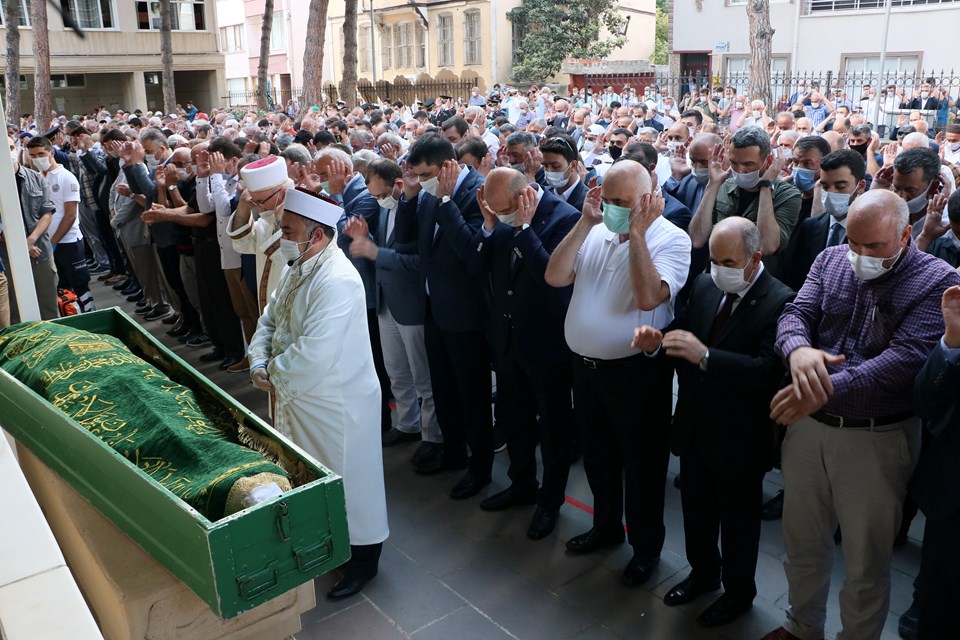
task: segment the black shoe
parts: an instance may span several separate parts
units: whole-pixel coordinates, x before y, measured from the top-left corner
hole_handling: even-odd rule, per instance
[[[348,598],[358,594],[369,581],[377,575],[376,573],[365,575],[361,575],[348,569],[343,576],[332,589],[328,592],[326,597],[330,600],[340,600]]]
[[[143,316],[145,320],[162,320],[168,318],[176,312],[168,305],[158,305],[152,310],[153,311]]]
[[[783,513],[784,490],[780,490],[775,496],[762,505],[761,518],[764,521],[770,521],[781,520]]]
[[[145,302],[142,290],[138,290],[131,294],[127,295],[126,299],[128,302],[132,302],[136,303]],[[136,308],[140,308],[139,306]]]
[[[697,617],[697,622],[701,627],[710,628],[726,625],[732,622],[752,608],[753,604],[753,599],[742,598],[724,593],[712,604]]]
[[[187,345],[191,347],[199,347],[204,345],[210,342],[209,337],[202,333],[194,333],[186,342]]]
[[[139,300],[136,301],[136,309],[138,310],[150,306],[149,302],[142,294]]]
[[[411,459],[411,463],[416,466],[427,462],[442,455],[443,446],[442,443],[436,443],[424,441],[419,446]]]
[[[212,362],[224,359],[224,355],[223,351],[217,348],[215,348],[207,353],[199,357],[200,362]]]
[[[539,540],[545,538],[553,532],[557,523],[559,516],[559,510],[551,510],[538,505],[527,531],[527,537],[532,540]]]
[[[480,504],[481,510],[488,511],[501,511],[517,505],[529,505],[536,504],[537,496],[537,485],[525,490],[512,485],[510,487],[483,500]]]
[[[155,311],[155,307],[149,305],[146,303],[142,305],[138,304],[134,314],[141,315],[145,316],[151,314]]]
[[[435,456],[415,466],[415,472],[421,475],[433,475],[438,474],[444,471],[457,470],[462,470],[468,468],[468,460],[465,454],[461,456],[451,456],[442,451],[439,455]]]
[[[492,481],[489,476],[478,478],[469,470],[464,476],[450,492],[450,498],[457,500],[461,500],[473,497]]]
[[[183,321],[181,320],[173,327],[166,332],[167,335],[171,337],[178,337],[185,334],[189,332],[189,329]]]
[[[678,473],[675,477],[673,483],[673,485],[675,489],[680,490],[682,485],[681,475]]]
[[[112,289],[117,291],[124,292],[134,287],[134,285],[138,291],[140,287],[138,283],[133,280],[128,278],[128,279],[112,285],[110,285]]]
[[[719,579],[711,581],[703,581],[695,579],[691,575],[670,589],[664,597],[664,603],[668,606],[674,606],[683,605],[691,602],[704,593],[716,591],[720,588],[721,584]]]
[[[645,583],[649,580],[659,563],[660,558],[659,554],[654,556],[645,556],[635,555],[627,565],[621,577],[621,584],[628,587],[636,587]]]
[[[623,543],[624,539],[624,534],[622,530],[617,531],[610,533],[605,533],[595,527],[587,532],[574,537],[567,541],[566,546],[567,550],[574,553],[588,553],[606,547],[612,547]]]
[[[900,616],[898,624],[898,635],[905,640],[917,640],[919,623],[918,616],[918,600],[915,593],[911,606]]]
[[[231,367],[238,364],[243,360],[243,356],[226,356],[222,361],[219,366],[219,370],[226,370]]]
[[[395,428],[392,428],[382,435],[382,446],[389,447],[408,442],[421,441],[421,436],[420,432],[414,432],[410,433],[399,430]]]

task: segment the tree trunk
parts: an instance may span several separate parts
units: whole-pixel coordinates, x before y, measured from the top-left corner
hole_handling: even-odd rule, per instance
[[[261,32],[256,93],[258,110],[266,111],[270,109],[270,104],[267,94],[268,68],[274,8],[274,0],[265,0],[264,9],[261,25]]]
[[[306,35],[304,57],[303,93],[300,99],[300,107],[302,113],[314,105],[320,106],[322,102],[322,85],[323,51],[329,0],[310,0],[309,13]]]
[[[163,110],[166,114],[176,113],[176,94],[174,76],[174,64],[173,60],[171,0],[159,0],[161,19],[160,31],[162,78]]]
[[[40,0],[35,0],[30,3],[31,24],[33,33],[33,48],[35,71],[35,109],[34,114],[38,131],[44,132],[49,128],[52,115],[52,90],[50,76],[50,61],[46,3]],[[15,86],[19,89],[19,77]]]
[[[6,62],[6,93],[4,97],[5,101],[7,119],[8,123],[19,123],[21,113],[19,73],[20,39],[19,26],[20,16],[20,0],[4,0],[4,11],[6,22],[6,43],[7,47]]]
[[[342,83],[340,89],[341,99],[345,101],[349,107],[356,106],[357,102],[357,0],[345,0],[343,35],[344,50]]]
[[[750,59],[749,88],[750,98],[762,100],[770,113],[775,114],[775,106],[772,101],[771,83],[772,47],[772,38],[775,31],[771,26],[769,8],[769,0],[748,0],[747,7],[747,12],[749,23],[750,45]]]

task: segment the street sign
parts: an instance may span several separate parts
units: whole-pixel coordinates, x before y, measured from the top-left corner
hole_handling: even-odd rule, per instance
[[[730,42],[729,41],[725,42],[717,42],[714,48],[714,52],[721,53],[725,53],[730,51]]]

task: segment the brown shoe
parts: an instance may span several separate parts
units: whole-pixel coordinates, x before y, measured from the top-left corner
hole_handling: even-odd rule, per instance
[[[162,324],[169,325],[175,325],[180,322],[180,314],[173,314],[168,317],[163,319],[162,320]]]
[[[249,361],[248,357],[244,357],[243,359],[236,363],[226,368],[227,371],[231,373],[239,373],[244,372],[250,370]]]
[[[111,286],[127,280],[128,276],[121,274],[114,274],[102,281],[105,283],[105,284]]]
[[[762,640],[801,640],[801,639],[788,631],[784,627],[780,627],[764,636]]]

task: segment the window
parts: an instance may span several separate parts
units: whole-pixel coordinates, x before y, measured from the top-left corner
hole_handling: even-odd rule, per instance
[[[518,55],[518,51],[522,45],[524,40],[526,27],[525,20],[518,14],[511,13],[507,15],[510,18],[512,26],[512,64],[519,64]]]
[[[453,23],[453,18],[451,14],[441,14],[438,18],[437,28],[438,40],[438,62],[439,66],[452,66],[454,62]]]
[[[227,79],[227,89],[228,99],[231,106],[242,105],[250,102],[248,99],[249,96],[246,90],[245,79],[243,78],[234,78],[230,79]]]
[[[387,25],[381,28],[381,41],[380,45],[381,51],[381,57],[382,69],[388,69],[392,67],[392,52],[393,48],[392,41],[392,36],[393,30],[391,26]]]
[[[370,51],[369,47],[370,39],[370,26],[359,27],[358,36],[358,66],[360,72],[369,72],[370,64]]]
[[[400,69],[414,68],[414,33],[414,25],[411,21],[405,23],[399,24],[394,27],[394,36],[396,47],[397,68]]]
[[[738,95],[744,94],[746,89],[749,85],[749,74],[750,60],[749,56],[744,55],[742,56],[734,55],[725,57],[724,61],[726,70],[726,83],[736,88]],[[784,56],[773,56],[771,63],[771,77],[773,78],[786,76],[787,71],[787,65],[788,59]],[[779,86],[777,82],[773,82],[774,87]]]
[[[221,50],[224,52],[235,52],[244,50],[243,33],[244,25],[232,25],[234,26],[221,27],[220,32]]]
[[[21,91],[27,91],[29,88],[27,77],[24,75],[20,75],[19,85]],[[5,74],[0,75],[0,90],[5,90],[6,86],[5,83],[6,81]]]
[[[84,29],[109,29],[115,26],[112,10],[111,0],[61,0],[61,8],[72,17],[79,26]]]
[[[426,30],[419,21],[415,26],[416,42],[416,65],[418,69],[426,66]]]
[[[284,14],[282,11],[274,11],[271,27],[270,48],[271,51],[282,50],[286,49]]]
[[[20,27],[30,27],[30,22],[29,14],[30,10],[30,0],[19,0],[19,18],[18,23]],[[4,7],[0,5],[0,26],[6,25],[6,17],[4,11]],[[1,5],[5,3],[0,3]]]
[[[205,31],[204,4],[203,0],[171,0],[171,29],[177,31]],[[160,3],[156,1],[138,1],[136,5],[137,11],[138,29],[145,30],[159,30],[161,22],[160,11]],[[96,0],[70,0],[71,2],[78,1],[92,2]],[[109,4],[109,0],[98,0]]]
[[[921,83],[915,78],[920,71],[919,67],[920,61],[918,54],[888,53],[885,60],[884,69],[880,69],[880,60],[879,55],[869,56],[858,55],[842,56],[841,76],[846,81],[844,86],[848,99],[859,98],[862,94],[865,85],[876,79],[876,84],[895,84],[904,89],[907,95]]]
[[[481,64],[481,20],[479,11],[472,10],[464,12],[464,64],[468,65]]]
[[[144,72],[144,81],[146,85],[161,86],[161,73],[157,72]]]
[[[886,0],[804,0],[804,15],[832,12],[844,11],[885,10]],[[960,0],[892,0],[892,7],[914,7],[933,6],[956,3]]]
[[[82,74],[51,74],[50,79],[52,88],[85,88],[85,76]]]

